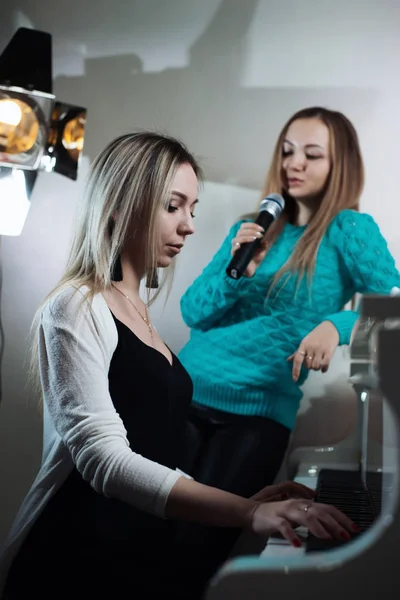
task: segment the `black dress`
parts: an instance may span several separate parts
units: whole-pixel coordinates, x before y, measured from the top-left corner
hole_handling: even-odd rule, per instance
[[[175,592],[180,579],[179,566],[173,560],[173,540],[176,529],[176,522],[154,516],[132,507],[121,501],[104,497],[94,490],[75,469],[48,503],[30,531],[13,563],[7,579],[5,598],[11,600],[36,596],[36,592],[42,599],[55,598],[121,598],[128,593],[131,598],[155,598],[166,591]],[[178,464],[187,412],[192,396],[192,381],[176,356],[172,355],[172,366],[161,353],[145,344],[126,326],[114,317],[118,333],[118,344],[111,361],[109,373],[109,388],[113,403],[123,421],[132,450],[147,458],[174,469]]]

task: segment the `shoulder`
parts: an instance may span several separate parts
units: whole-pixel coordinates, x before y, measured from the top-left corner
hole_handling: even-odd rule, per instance
[[[379,231],[379,228],[376,222],[372,216],[366,213],[359,212],[354,210],[347,209],[338,213],[331,222],[329,228],[333,230],[341,231],[346,234],[366,234]]]
[[[372,216],[368,214],[350,210],[343,210],[333,220],[329,228],[330,239],[336,247],[342,256],[346,256],[356,258],[365,262],[374,262],[377,260],[382,260],[384,256],[389,256],[388,244],[378,225]]]
[[[333,219],[327,229],[327,236],[339,249],[352,251],[361,247],[374,245],[381,247],[386,244],[385,240],[377,223],[371,215],[352,210],[346,209],[337,214]]]
[[[70,327],[77,330],[82,330],[89,327],[98,335],[113,336],[117,336],[116,328],[107,304],[102,294],[91,295],[90,290],[87,286],[77,287],[70,285],[55,292],[46,302],[41,311],[41,319],[42,323],[49,323],[54,326],[66,327]]]
[[[50,295],[43,307],[41,313],[43,318],[50,318],[56,321],[66,319],[74,320],[82,309],[90,301],[85,298],[89,295],[90,291],[88,287],[76,287],[72,285],[69,285],[58,290]]]
[[[73,285],[69,285],[58,290],[51,295],[46,302],[42,310],[42,316],[51,318],[55,320],[63,320],[67,319],[74,321],[80,314],[87,315],[90,311],[95,310],[95,304],[98,312],[102,310],[102,305],[98,298],[95,303],[96,296],[102,297],[101,294],[91,295],[89,287],[85,286],[77,287]]]

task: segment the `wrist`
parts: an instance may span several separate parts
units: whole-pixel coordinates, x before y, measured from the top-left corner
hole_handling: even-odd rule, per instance
[[[251,500],[251,506],[249,506],[248,511],[246,517],[246,521],[243,527],[245,529],[249,530],[254,531],[254,529],[255,515],[257,510],[263,502],[255,500]]]
[[[235,289],[240,290],[241,288],[246,286],[250,278],[246,276],[243,274],[239,279],[235,279],[231,277],[226,273],[222,273],[224,283],[231,289]]]

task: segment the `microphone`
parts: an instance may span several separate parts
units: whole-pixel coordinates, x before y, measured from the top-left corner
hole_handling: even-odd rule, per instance
[[[234,255],[226,270],[227,275],[234,279],[239,279],[243,274],[253,257],[254,253],[261,243],[262,238],[258,238],[251,242],[242,244],[238,250]],[[282,196],[275,193],[271,193],[265,198],[261,202],[259,214],[254,222],[264,228],[264,235],[274,220],[278,218],[284,209],[285,202]]]

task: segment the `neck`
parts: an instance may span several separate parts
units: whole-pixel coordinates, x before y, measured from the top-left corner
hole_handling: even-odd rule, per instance
[[[316,212],[317,208],[318,200],[308,200],[304,202],[302,201],[296,200],[297,212],[295,220],[295,225],[299,226],[303,226],[308,224]]]

